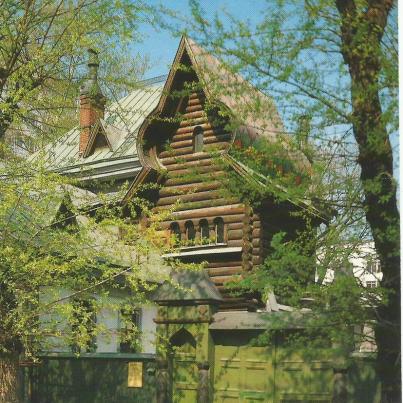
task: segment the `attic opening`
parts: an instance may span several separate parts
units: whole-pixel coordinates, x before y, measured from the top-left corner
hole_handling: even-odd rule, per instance
[[[92,129],[91,132],[90,138],[83,153],[83,157],[85,158],[91,155],[98,149],[103,149],[107,148],[112,151],[112,146],[107,136],[105,127],[101,121],[98,121]]]
[[[107,140],[105,136],[106,135],[97,135],[95,140],[94,142],[93,149],[95,149],[105,147],[109,147]]]
[[[192,138],[193,152],[195,153],[202,152],[203,150],[203,128],[200,126],[196,126],[193,131],[193,140]]]

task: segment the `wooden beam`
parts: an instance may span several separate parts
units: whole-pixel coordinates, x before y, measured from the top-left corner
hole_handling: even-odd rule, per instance
[[[196,118],[203,118],[207,119],[207,115],[205,111],[202,109],[203,110],[188,112],[184,112],[186,113],[181,114],[182,122],[183,122],[195,119]]]
[[[221,134],[206,136],[203,138],[204,144],[208,144],[224,142],[228,142],[231,138],[230,133],[225,133],[227,134]],[[191,147],[193,142],[192,135],[189,139],[178,141],[174,141],[170,143],[170,147],[173,149]]]
[[[197,165],[201,163],[201,160],[206,160],[207,158],[211,164],[212,159],[210,153],[203,152],[201,153],[193,153],[188,155],[180,156],[182,157],[177,157],[161,158],[161,162],[166,166],[173,164],[183,164],[187,162],[198,162],[194,165]]]
[[[190,125],[185,127],[181,127],[178,129],[177,129],[175,134],[190,133],[192,133],[195,127],[200,125],[203,130],[213,130],[213,128],[209,122],[207,123],[198,124]]]
[[[161,152],[158,157],[163,161],[166,166],[166,161],[163,160],[170,157],[179,156],[190,154],[195,154],[193,151],[193,147],[182,147],[184,148],[180,148],[164,151]],[[226,141],[222,141],[224,142],[217,142],[207,143],[210,147],[213,146],[218,149],[223,149],[229,145],[230,144]],[[198,154],[200,153],[195,153]]]
[[[219,178],[224,176],[225,172],[223,171],[219,171],[213,170],[213,172],[200,172],[194,173],[188,170],[184,170],[183,175],[179,176],[175,175],[173,178],[169,173],[168,179],[164,182],[164,186],[168,186],[185,184],[205,182],[214,178]]]
[[[236,230],[243,229],[243,226],[242,219],[240,220],[238,221],[240,222],[228,223],[227,228],[227,230]]]
[[[203,131],[203,135],[205,138],[213,136],[222,135],[226,134],[230,135],[232,134],[227,131],[223,129],[225,128],[213,128],[215,129],[205,130]],[[192,139],[193,135],[192,131],[188,133],[179,134],[175,134],[172,138],[172,142],[175,142],[179,141]]]
[[[243,239],[243,229],[238,229],[240,230],[228,230],[227,233],[227,238],[228,240]]]
[[[195,210],[190,210],[178,212],[174,212],[173,215],[179,218],[202,218],[213,215],[217,217],[221,217],[222,216],[225,221],[224,215],[230,215],[244,213],[244,204],[231,204],[233,205],[228,205],[216,207],[206,208],[202,208]]]
[[[219,276],[228,275],[238,274],[242,272],[242,266],[236,266],[234,267],[226,267],[214,268],[210,268],[208,269],[208,273],[210,276],[211,277]]]
[[[199,103],[192,105],[187,104],[189,105],[185,108],[185,111],[186,113],[193,112],[201,110],[205,110],[203,109],[203,105]]]
[[[189,193],[189,192],[194,193],[202,191],[219,189],[221,186],[221,181],[212,181],[210,182],[205,182],[189,184],[163,187],[159,192],[160,197],[175,195],[179,195]]]
[[[219,190],[208,190],[210,191],[199,192],[195,192],[184,194],[172,196],[162,197],[157,201],[157,206],[161,206],[172,205],[179,201],[186,202],[193,201],[197,201],[217,199],[222,196]]]
[[[231,247],[242,247],[244,245],[244,241],[242,240],[229,240],[227,243],[228,246]]]

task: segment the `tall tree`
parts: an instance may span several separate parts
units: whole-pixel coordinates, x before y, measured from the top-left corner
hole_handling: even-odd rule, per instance
[[[14,129],[17,135],[32,134],[36,131],[42,133],[48,141],[52,133],[57,134],[71,128],[72,117],[75,111],[79,83],[83,73],[82,67],[86,57],[86,49],[92,47],[99,51],[106,67],[113,66],[113,75],[110,69],[104,67],[102,79],[113,88],[126,88],[135,81],[145,64],[138,57],[138,63],[133,63],[133,43],[139,39],[137,27],[141,19],[145,17],[145,7],[139,2],[126,0],[122,1],[90,0],[66,1],[33,0],[25,1],[3,0],[0,4],[0,140],[4,137],[7,130]]]
[[[389,119],[382,109],[381,101],[382,85],[380,80],[383,64],[383,54],[382,43],[389,15],[394,1],[369,1],[362,4],[358,2],[337,0],[336,5],[340,15],[340,25],[341,53],[348,68],[351,79],[351,97],[352,107],[351,120],[354,136],[358,145],[358,159],[361,169],[361,180],[365,197],[364,202],[367,221],[370,225],[384,275],[382,286],[389,290],[388,303],[380,306],[378,312],[381,320],[376,328],[376,338],[378,346],[380,373],[382,377],[384,402],[396,402],[401,400],[401,384],[401,318],[400,261],[399,214],[396,197],[397,186],[393,176],[393,156],[387,127]]]
[[[39,349],[49,340],[64,339],[64,342],[86,345],[96,330],[77,325],[74,334],[64,332],[54,319],[55,315],[60,317],[65,324],[84,313],[74,313],[73,298],[97,292],[101,297],[106,289],[115,286],[113,281],[125,271],[132,272],[130,286],[141,299],[144,294],[140,291],[135,262],[129,262],[126,268],[102,263],[110,260],[107,254],[107,245],[100,249],[93,237],[105,223],[102,238],[116,241],[113,231],[104,230],[108,227],[125,227],[135,254],[139,257],[147,255],[147,242],[135,246],[137,238],[116,209],[100,209],[90,212],[79,209],[66,191],[71,182],[46,170],[38,157],[35,162],[21,162],[2,141],[8,134],[43,144],[72,128],[77,122],[76,103],[80,81],[84,75],[88,48],[95,48],[100,52],[104,63],[101,80],[110,100],[119,96],[133,86],[145,63],[139,58],[134,64],[130,47],[138,37],[137,24],[144,16],[144,8],[139,2],[92,0],[64,1],[32,0],[28,1],[0,0],[0,144],[1,152],[0,177],[0,401],[12,402],[19,401],[20,382],[18,363],[21,353],[28,360],[34,360]],[[72,295],[60,303],[58,295],[48,294],[47,301],[39,291],[45,289],[50,290],[70,289]]]
[[[371,232],[384,276],[381,284],[386,293],[377,310],[376,340],[378,348],[378,372],[382,382],[384,402],[400,402],[401,385],[400,366],[400,313],[399,214],[396,196],[397,183],[393,177],[394,157],[390,137],[397,134],[397,32],[395,3],[391,0],[329,0],[283,1],[254,3],[262,15],[258,23],[237,18],[227,12],[225,20],[218,15],[209,19],[197,0],[190,1],[193,25],[186,27],[187,33],[195,38],[208,51],[218,56],[226,70],[243,75],[262,91],[274,98],[286,125],[286,132],[299,134],[298,123],[302,114],[311,121],[310,139],[321,147],[332,145],[332,156],[347,166],[359,168],[359,180],[348,191],[358,193],[354,203],[343,205],[363,211]],[[268,111],[262,109],[259,100],[250,98],[249,114],[258,122],[259,117],[267,117]],[[248,88],[232,89],[230,96],[245,98]],[[177,30],[183,30],[182,22],[178,24],[166,23]],[[280,125],[277,131],[280,139],[284,130]]]
[[[38,358],[38,353],[48,349],[73,346],[76,352],[90,349],[95,336],[119,330],[105,328],[104,324],[95,322],[92,318],[104,309],[118,312],[122,308],[129,310],[146,303],[148,293],[153,287],[151,282],[165,274],[160,269],[164,264],[156,264],[162,249],[169,247],[156,228],[161,218],[156,214],[151,215],[148,203],[140,197],[135,197],[132,202],[123,207],[101,193],[95,194],[77,187],[69,179],[47,171],[39,160],[34,163],[8,158],[0,168],[0,284],[0,402],[21,402],[20,361],[35,362]],[[131,331],[124,334],[124,341],[132,346],[138,346],[138,329],[132,326]],[[147,216],[153,222],[146,228],[138,224],[140,220],[139,210],[143,221]],[[111,292],[121,293],[125,299],[119,302],[109,297]],[[125,195],[125,189],[121,189],[120,196]]]

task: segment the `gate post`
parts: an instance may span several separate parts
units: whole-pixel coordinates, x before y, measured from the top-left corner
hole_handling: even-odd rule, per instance
[[[166,359],[162,358],[157,358],[157,376],[156,380],[157,384],[157,403],[168,403],[168,363]]]
[[[198,396],[197,403],[210,403],[210,392],[209,394],[210,389],[209,370],[210,366],[209,362],[205,361],[203,362],[198,363]]]
[[[333,394],[332,403],[342,403],[347,402],[348,395],[347,386],[347,381],[348,383],[347,376],[348,372],[347,368],[334,368],[334,372],[333,381],[334,382],[333,389]]]

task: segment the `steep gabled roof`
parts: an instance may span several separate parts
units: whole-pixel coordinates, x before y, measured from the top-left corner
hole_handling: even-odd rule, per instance
[[[201,84],[202,89],[209,101],[229,111],[229,117],[234,120],[238,131],[247,135],[253,140],[260,136],[272,141],[280,140],[286,150],[290,149],[288,139],[284,132],[282,122],[272,99],[255,88],[242,77],[227,70],[219,60],[204,50],[191,39],[186,37],[182,37],[179,46],[159,100],[149,119],[145,120],[139,129],[137,139],[137,146],[138,154],[142,167],[142,173],[138,175],[130,187],[124,199],[126,202],[131,196],[137,187],[146,180],[148,175],[165,168],[160,165],[155,152],[147,154],[144,149],[145,138],[147,129],[154,117],[160,116],[165,117],[164,113],[172,108],[167,106],[172,101],[171,94],[176,88],[175,78],[180,70],[183,60],[190,60],[191,65]],[[289,151],[290,158],[294,160],[301,169],[309,169],[310,163],[303,154]]]
[[[277,110],[273,100],[254,87],[251,83],[247,82],[241,75],[228,71],[220,61],[206,51],[190,38],[184,38],[184,44],[193,63],[196,72],[199,78],[202,82],[207,96],[213,101],[218,101],[230,110],[232,119],[236,119],[236,123],[253,137],[262,136],[267,138],[274,139],[279,135],[284,133],[283,124]]]
[[[232,117],[237,119],[239,124],[245,128],[252,134],[256,136],[260,135],[271,138],[275,138],[279,134],[284,133],[284,129],[273,100],[258,90],[249,83],[241,76],[228,71],[218,59],[207,52],[194,41],[186,37],[182,37],[160,99],[153,113],[154,114],[161,113],[171,93],[175,76],[178,70],[181,66],[181,62],[185,54],[189,57],[192,67],[201,83],[202,88],[209,100],[213,102],[218,102],[232,112]],[[256,111],[264,113],[265,118],[256,117]]]

